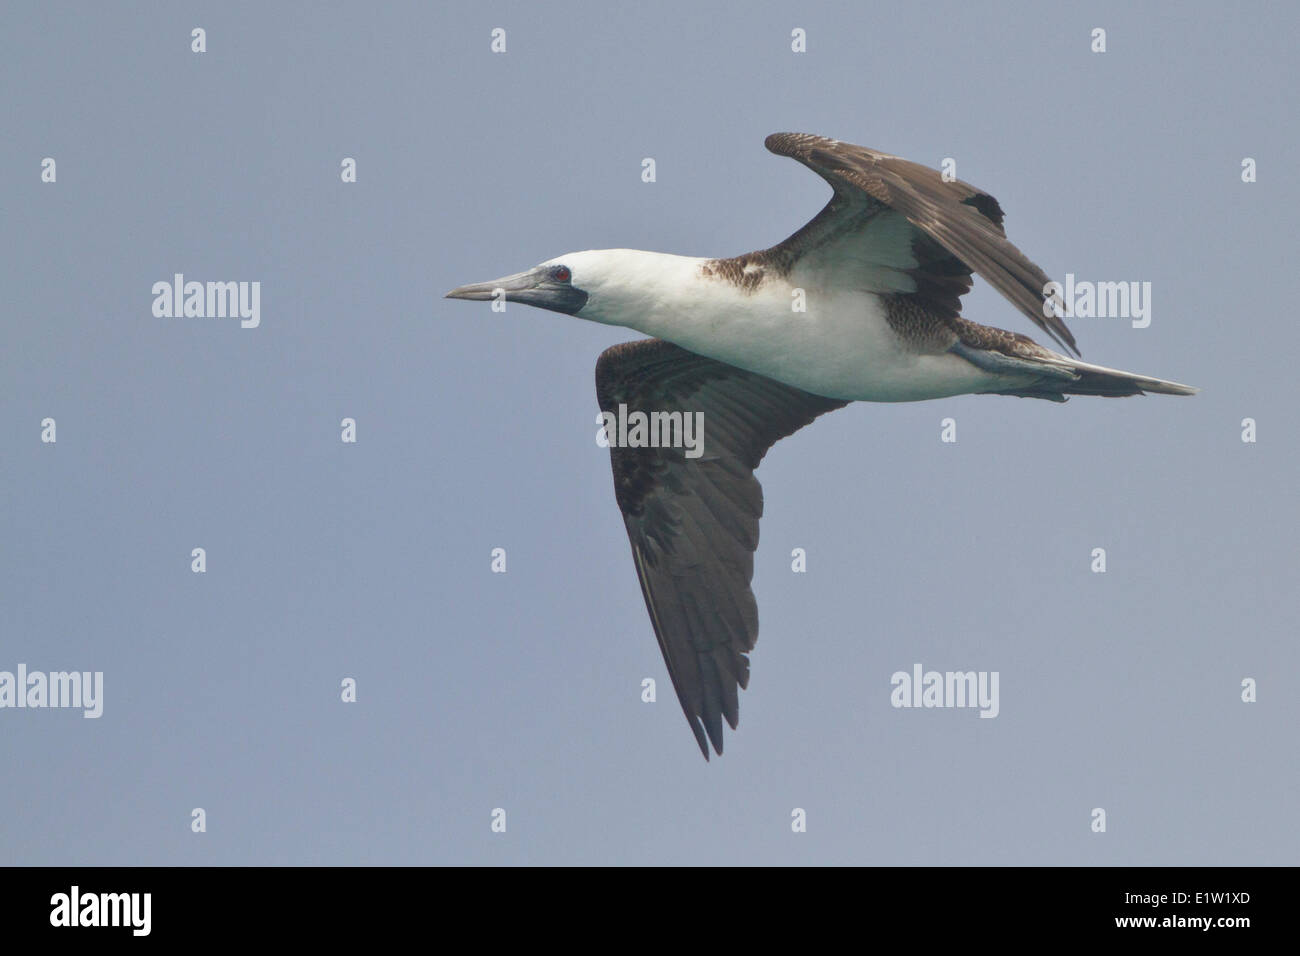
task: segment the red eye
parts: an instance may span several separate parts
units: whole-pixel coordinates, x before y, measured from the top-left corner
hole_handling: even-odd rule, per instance
[[[571,272],[569,268],[564,266],[558,266],[553,271],[553,277],[559,281],[568,282],[571,278]]]

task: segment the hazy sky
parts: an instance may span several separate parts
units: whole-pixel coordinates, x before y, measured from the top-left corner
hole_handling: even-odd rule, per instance
[[[1295,317],[1284,305],[1295,258],[1294,7],[1276,4],[701,4],[5,4],[0,16],[4,273],[0,360],[0,670],[103,672],[102,717],[67,709],[0,709],[0,862],[27,864],[673,863],[1124,864],[1297,863],[1297,746]],[[641,598],[604,451],[595,445],[595,357],[636,334],[517,306],[504,313],[440,297],[453,286],[511,273],[570,250],[613,246],[729,256],[775,243],[816,213],[829,191],[815,175],[761,146],[778,129],[822,133],[956,170],[1001,200],[1011,238],[1055,278],[1151,282],[1151,324],[1083,317],[1070,322],[1087,360],[1202,386],[1200,396],[1046,402],[980,395],[908,405],[852,405],[777,445],[760,469],[767,505],[753,579],[762,622],[738,729],[709,765],[702,760],[676,702]],[[913,668],[999,672],[1000,713],[891,707],[891,674]],[[260,321],[155,317],[153,285],[186,280],[260,282]],[[987,286],[977,281],[965,315],[1044,338]],[[507,573],[491,573],[492,548],[507,551]],[[807,573],[791,573],[792,549],[807,551]],[[658,681],[657,703],[640,701],[645,677]],[[955,419],[957,442],[941,442],[942,419]]]

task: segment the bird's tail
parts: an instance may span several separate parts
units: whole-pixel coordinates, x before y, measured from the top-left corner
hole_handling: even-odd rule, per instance
[[[994,390],[995,394],[1040,398],[1061,402],[1069,395],[1092,395],[1108,397],[1119,397],[1144,394],[1148,392],[1175,395],[1192,395],[1200,391],[1195,387],[1084,362],[1035,345],[1033,351],[1014,356],[959,345],[953,349],[976,364],[991,371],[1015,375],[1036,374],[1038,379],[1023,386]]]
[[[1055,367],[1068,371],[1077,377],[1072,382],[1044,382],[1041,386],[1064,397],[1068,395],[1094,395],[1108,397],[1119,397],[1143,394],[1148,392],[1183,396],[1196,394],[1199,389],[1181,383],[1139,375],[1129,372],[1083,362],[1060,356],[1058,361],[1045,360]]]

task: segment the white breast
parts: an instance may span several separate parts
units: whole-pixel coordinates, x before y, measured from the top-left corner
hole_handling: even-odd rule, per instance
[[[919,355],[905,347],[888,325],[881,300],[874,292],[804,289],[806,311],[795,311],[794,287],[783,282],[768,282],[748,295],[725,281],[707,278],[691,283],[690,292],[671,308],[656,311],[635,328],[704,355],[827,397],[882,402],[914,401],[985,390],[999,383],[997,378],[954,355]]]

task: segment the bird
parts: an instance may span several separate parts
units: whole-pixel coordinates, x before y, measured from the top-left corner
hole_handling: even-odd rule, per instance
[[[454,289],[447,298],[516,302],[642,333],[648,337],[614,346],[599,355],[595,372],[597,397],[610,449],[615,498],[624,521],[648,615],[678,699],[704,759],[723,752],[723,720],[735,731],[758,631],[758,613],[751,582],[764,495],[754,472],[770,447],[820,416],[854,402],[912,402],[972,393],[1066,401],[1069,396],[1191,395],[1197,388],[1085,362],[1054,301],[1050,278],[1005,237],[1003,208],[991,194],[918,163],[870,148],[806,133],[777,133],[765,138],[766,149],[804,164],[828,183],[833,193],[816,217],[771,248],[728,258],[703,258],[627,249],[586,250],[555,257],[523,272]],[[1022,334],[976,323],[960,315],[960,298],[970,290],[978,274],[1064,351],[1052,350]],[[702,416],[703,436],[695,455],[673,444],[677,419],[662,416],[658,435],[623,428],[628,411]]]

